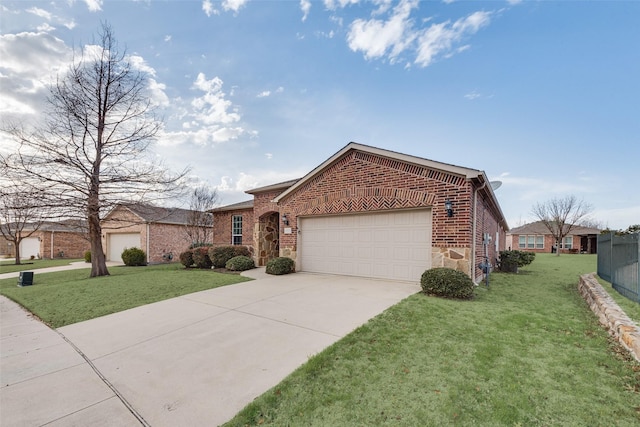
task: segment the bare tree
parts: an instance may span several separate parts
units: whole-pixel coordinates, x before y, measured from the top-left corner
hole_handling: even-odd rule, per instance
[[[201,186],[193,190],[190,196],[189,212],[185,228],[185,232],[194,246],[199,246],[211,242],[213,222],[213,215],[208,211],[215,207],[218,201],[218,195],[215,189],[210,189],[209,187]]]
[[[557,198],[551,199],[543,203],[538,203],[533,207],[532,212],[546,227],[553,236],[556,241],[556,254],[560,256],[560,250],[564,237],[570,234],[571,230],[580,223],[584,221],[593,208],[590,205],[572,195],[561,198]]]
[[[145,156],[161,125],[156,116],[147,91],[147,76],[128,62],[126,52],[120,50],[111,27],[104,22],[99,32],[97,43],[74,60],[67,73],[59,77],[51,87],[48,102],[49,110],[44,115],[43,122],[29,131],[11,123],[2,129],[17,142],[17,152],[0,157],[0,170],[20,181],[23,187],[45,192],[58,212],[72,218],[82,217],[86,220],[91,244],[92,262],[91,277],[109,275],[102,240],[101,215],[121,201],[140,202],[173,196],[186,172],[172,173],[160,163]]]
[[[46,218],[46,204],[42,203],[42,193],[34,190],[24,189],[16,185],[8,185],[0,188],[0,235],[6,240],[12,243],[15,248],[15,265],[21,264],[20,244],[22,240],[29,237],[39,230],[43,224]]]

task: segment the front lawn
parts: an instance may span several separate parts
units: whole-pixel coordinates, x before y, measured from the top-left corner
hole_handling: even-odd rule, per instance
[[[9,260],[4,260],[0,262],[0,274],[24,271],[28,271],[51,267],[66,266],[73,262],[85,261],[82,259],[70,259],[66,258],[64,259],[50,259],[22,260],[22,264],[18,265],[15,264],[15,259]],[[87,268],[91,267],[91,263],[87,263]]]
[[[121,266],[109,268],[110,276],[89,279],[87,270],[72,270],[52,273],[34,274],[34,285],[26,287],[17,287],[17,278],[0,280],[0,293],[19,303],[46,323],[55,328],[86,320],[154,302],[195,292],[250,280],[239,275],[217,273],[210,270],[186,269],[179,263],[140,267],[127,267]]]
[[[400,426],[434,426],[449,425],[472,426],[640,426],[640,367],[610,339],[577,291],[578,275],[596,270],[596,256],[539,254],[534,262],[516,275],[492,273],[490,291],[480,286],[473,301],[455,301],[416,294],[399,303],[316,356],[275,387],[256,399],[226,425],[339,426],[387,425]]]

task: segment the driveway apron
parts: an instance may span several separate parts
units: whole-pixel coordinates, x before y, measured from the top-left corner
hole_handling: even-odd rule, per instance
[[[195,293],[60,328],[59,332],[79,349],[124,401],[147,424],[153,426],[203,426],[218,425],[230,419],[247,404],[280,381],[312,356],[397,302],[419,291],[419,286],[413,283],[384,281],[353,277],[299,273],[282,276],[266,276],[263,269],[256,269],[246,274],[256,276],[257,280]],[[141,425],[133,417],[130,425]]]

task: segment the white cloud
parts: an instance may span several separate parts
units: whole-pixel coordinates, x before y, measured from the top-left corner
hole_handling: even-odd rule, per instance
[[[214,8],[212,2],[209,0],[204,0],[202,4],[202,9],[209,18],[212,14],[219,14],[219,11]]]
[[[168,97],[165,92],[166,88],[166,85],[162,83],[158,83],[155,79],[149,78],[148,88],[150,93],[150,100],[153,105],[163,107],[168,107],[170,103]]]
[[[167,42],[168,42],[172,40],[172,36],[171,35],[167,35],[164,37],[164,41]]]
[[[56,29],[49,24],[47,23],[45,23],[37,27],[37,31],[40,32],[50,32]]]
[[[133,69],[140,71],[147,74],[151,76],[157,75],[155,69],[148,65],[144,58],[140,56],[136,55],[129,55],[128,60],[131,65]]]
[[[265,157],[269,160],[271,160],[273,158],[273,154],[271,153],[265,153]]]
[[[412,22],[410,18],[411,11],[419,5],[418,0],[403,0],[399,4],[393,11],[392,16],[386,21],[375,19],[368,20],[358,19],[352,22],[347,39],[350,49],[354,51],[363,51],[365,58],[369,59],[382,57],[390,50],[389,57],[392,62],[411,44],[415,37],[415,33],[412,29]]]
[[[267,90],[268,91],[264,91],[258,94],[257,97],[260,98],[269,97],[271,94],[271,92]]]
[[[464,18],[459,19],[452,24],[448,21],[432,25],[419,36],[418,43],[417,56],[415,63],[423,67],[429,66],[436,58],[440,54],[448,55],[454,51],[453,45],[461,40],[466,36],[476,33],[481,28],[489,24],[491,15],[491,12],[476,12]],[[464,46],[462,50],[466,50],[469,46]]]
[[[102,9],[103,0],[84,0],[89,10],[93,12],[99,11],[103,10]]]
[[[237,12],[246,4],[247,0],[223,0],[222,5],[223,9],[226,11],[233,10],[231,11]]]
[[[481,97],[481,94],[474,90],[464,95],[465,98],[470,100],[474,100]]]
[[[350,5],[359,3],[361,1],[359,0],[324,0],[325,7],[330,10],[335,10],[338,8],[344,8]]]
[[[52,82],[57,72],[66,67],[71,59],[71,49],[67,47],[63,41],[46,32],[22,32],[24,33],[0,35],[0,56],[2,60],[0,67],[1,80],[0,89],[0,111],[17,115],[34,113],[43,109],[37,106],[43,103],[47,85]]]
[[[43,18],[49,21],[50,21],[52,17],[51,13],[43,9],[37,7],[33,7],[29,9],[27,9],[27,12]]]
[[[199,73],[193,87],[204,92],[203,96],[194,99],[191,104],[196,112],[195,116],[197,120],[205,124],[221,123],[226,124],[236,122],[240,120],[240,115],[234,110],[228,111],[232,105],[231,101],[225,99],[225,95],[222,89],[223,82],[220,78],[216,77],[208,81],[203,73]]]
[[[300,7],[303,13],[302,22],[306,21],[306,19],[310,11],[311,5],[311,1],[309,0],[300,0]]]

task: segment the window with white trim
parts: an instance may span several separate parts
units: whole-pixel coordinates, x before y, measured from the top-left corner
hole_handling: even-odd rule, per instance
[[[563,240],[561,247],[563,249],[572,249],[573,244],[573,236],[566,236],[568,237],[564,237]]]
[[[232,245],[242,245],[242,215],[234,215],[232,218]]]
[[[518,245],[519,249],[544,249],[544,235],[520,235]]]

